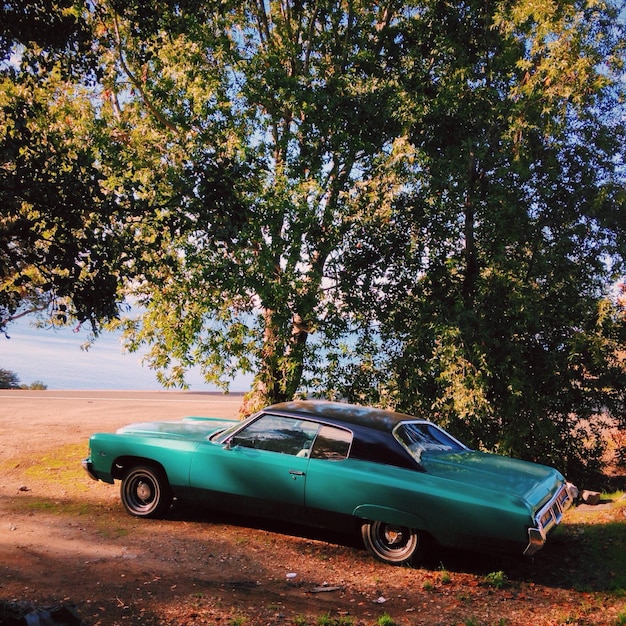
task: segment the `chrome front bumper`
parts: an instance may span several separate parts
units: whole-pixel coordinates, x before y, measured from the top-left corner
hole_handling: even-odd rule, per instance
[[[90,459],[91,458],[87,458],[83,460],[82,460],[81,464],[83,468],[86,472],[93,480],[97,481],[100,479],[95,474],[93,471],[92,467],[92,463]]]
[[[541,549],[545,543],[549,532],[560,523],[564,513],[573,503],[573,498],[568,489],[567,485],[564,483],[555,495],[535,516],[535,522],[536,526],[528,529],[529,542],[524,552],[524,556],[531,556]]]

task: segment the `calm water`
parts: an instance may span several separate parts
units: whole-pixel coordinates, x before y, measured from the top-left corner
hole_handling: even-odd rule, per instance
[[[70,329],[48,330],[33,328],[29,320],[24,318],[10,325],[8,330],[9,340],[0,334],[0,368],[15,372],[19,377],[21,383],[28,385],[40,380],[50,389],[157,390],[163,388],[157,383],[155,373],[140,363],[141,354],[123,354],[118,335],[106,334],[98,338],[93,346],[87,351],[80,349],[89,334],[83,331],[75,333]],[[213,391],[215,387],[205,384],[199,372],[193,370],[187,379],[191,389],[195,391]],[[243,377],[232,382],[231,391],[244,391],[250,388],[251,379]]]

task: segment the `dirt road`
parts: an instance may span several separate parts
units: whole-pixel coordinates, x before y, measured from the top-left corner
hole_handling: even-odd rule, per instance
[[[243,398],[242,394],[229,394],[178,392],[100,391],[56,391],[0,390],[0,463],[17,453],[52,448],[56,440],[63,444],[85,442],[92,433],[98,431],[113,431],[119,427],[134,421],[169,420],[191,415],[198,415],[236,418]]]
[[[435,562],[421,569],[395,568],[375,562],[354,538],[324,535],[296,528],[175,507],[165,521],[136,520],[122,512],[117,487],[91,481],[80,468],[89,435],[97,431],[111,431],[133,421],[175,419],[188,415],[236,417],[242,397],[182,392],[88,392],[0,391],[0,625],[20,602],[32,608],[72,606],[84,624],[94,625],[278,624],[327,624],[376,625],[385,614],[397,625],[491,624],[524,625],[560,624],[575,617],[580,624],[609,624],[625,607],[623,601],[606,593],[601,581],[594,592],[579,592],[568,587],[568,568],[582,567],[567,537],[553,541],[534,561],[510,561],[440,552]],[[485,584],[487,574],[505,570],[508,584],[501,589]]]

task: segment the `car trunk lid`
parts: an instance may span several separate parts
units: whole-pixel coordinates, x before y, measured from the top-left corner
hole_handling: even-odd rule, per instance
[[[563,478],[557,470],[549,467],[516,459],[474,451],[466,451],[455,453],[428,453],[423,455],[422,464],[427,473],[474,487],[478,485],[483,489],[505,494],[522,499],[535,510],[548,500],[563,482]]]

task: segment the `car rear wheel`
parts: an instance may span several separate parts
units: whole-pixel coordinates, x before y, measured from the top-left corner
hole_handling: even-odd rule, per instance
[[[127,472],[122,480],[120,491],[123,505],[127,512],[136,517],[155,518],[163,516],[169,509],[172,503],[172,493],[166,477],[163,471],[156,467],[150,466],[137,466],[132,468]]]
[[[394,524],[377,521],[363,523],[361,530],[363,540],[366,547],[375,557],[386,563],[396,565],[406,564],[422,556],[425,544],[425,537],[416,530]]]

